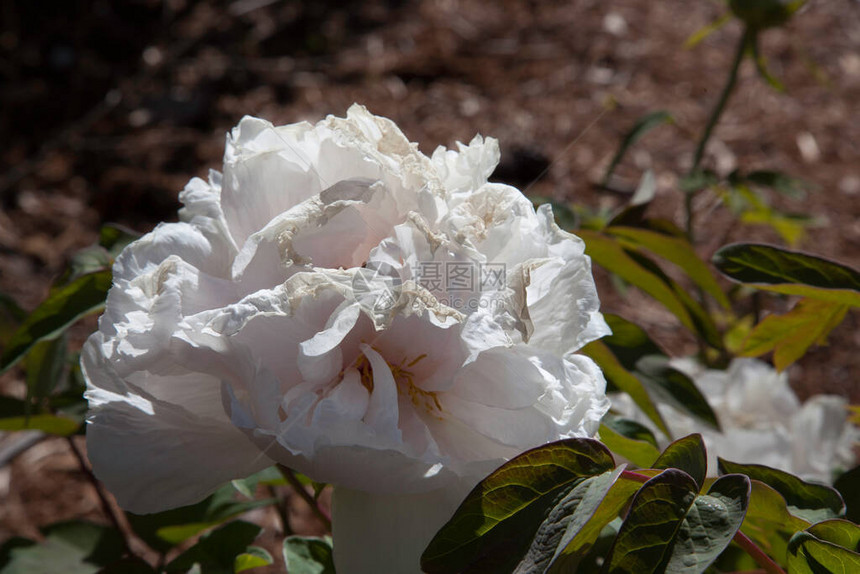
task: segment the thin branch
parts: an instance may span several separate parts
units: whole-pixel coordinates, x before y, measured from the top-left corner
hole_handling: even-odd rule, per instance
[[[125,531],[122,527],[119,518],[113,508],[103,490],[101,484],[90,469],[83,454],[74,442],[73,437],[65,437],[82,471],[92,485],[99,499],[102,511],[116,530],[120,533],[126,553],[131,556],[136,556],[131,550],[127,536]]]
[[[277,466],[284,477],[290,485],[303,500],[310,506],[312,511],[323,523],[327,531],[331,532],[332,529],[331,518],[325,514],[316,501],[307,491],[295,475],[293,471],[284,465],[278,464]]]

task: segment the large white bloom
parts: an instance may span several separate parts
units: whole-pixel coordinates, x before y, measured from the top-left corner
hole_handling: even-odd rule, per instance
[[[698,432],[703,436],[709,455],[708,465],[711,475],[716,474],[718,456],[733,462],[764,465],[783,470],[805,479],[828,483],[832,482],[834,471],[851,468],[855,462],[853,447],[860,438],[860,430],[848,421],[847,403],[843,398],[832,395],[818,395],[801,404],[789,385],[787,372],[780,373],[760,359],[734,359],[726,370],[708,370],[692,359],[675,359],[670,364],[693,378],[718,417],[723,433],[712,429],[667,405],[659,405],[660,411],[676,438]],[[613,408],[644,423],[652,426],[625,395],[613,398]]]
[[[84,348],[82,363],[89,387],[88,449],[95,471],[128,510],[147,513],[197,501],[225,482],[279,462],[334,486],[335,553],[340,572],[415,572],[420,552],[470,488],[487,472],[524,449],[561,438],[593,436],[608,406],[602,374],[592,361],[573,352],[607,333],[582,240],[559,229],[546,205],[537,211],[516,188],[486,182],[500,158],[496,141],[479,137],[453,151],[440,148],[428,159],[390,122],[354,105],[346,117],[280,127],[246,116],[228,138],[223,172],[192,180],[181,195],[180,223],[163,224],[127,248],[118,259],[104,317]]]

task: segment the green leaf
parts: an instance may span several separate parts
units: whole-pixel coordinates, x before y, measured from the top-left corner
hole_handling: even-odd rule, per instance
[[[718,457],[719,470],[721,474],[730,473],[744,474],[755,480],[759,480],[771,487],[784,497],[791,513],[810,522],[815,522],[826,519],[839,517],[844,513],[845,505],[838,491],[830,487],[818,484],[806,482],[786,472],[761,465],[751,464],[738,464]]]
[[[751,482],[752,486],[749,508],[747,514],[747,521],[753,522],[762,529],[770,531],[777,530],[784,530],[790,534],[808,527],[810,522],[791,513],[785,499],[778,491],[761,481],[753,479]]]
[[[567,439],[529,450],[506,463],[478,484],[469,494],[450,520],[443,526],[430,543],[421,558],[422,570],[430,574],[440,572],[461,571],[470,566],[470,572],[506,571],[513,568],[525,553],[535,532],[546,515],[559,499],[586,478],[599,475],[616,467],[608,449],[594,439]]]
[[[571,490],[552,510],[540,526],[527,553],[515,570],[513,574],[530,574],[547,571],[568,545],[580,532],[592,518],[608,493],[624,469],[620,467],[614,470],[584,480]]]
[[[81,426],[79,421],[68,417],[48,414],[41,414],[37,415],[25,416],[27,415],[0,418],[0,431],[38,430],[50,434],[60,436],[67,436],[75,434]]]
[[[255,568],[270,565],[274,563],[273,558],[269,552],[263,548],[255,546],[249,546],[244,553],[237,556],[234,563],[234,573],[238,573]]]
[[[597,232],[581,229],[576,233],[586,242],[586,254],[590,256],[594,262],[645,292],[662,304],[679,319],[684,326],[697,333],[697,328],[684,304],[680,301],[675,291],[664,280],[642,265],[627,252],[617,240]]]
[[[775,171],[760,170],[751,172],[746,175],[744,179],[753,184],[773,189],[783,195],[793,199],[802,199],[807,196],[807,191],[812,188],[811,184],[801,179],[790,176],[781,172]]]
[[[51,293],[47,299],[28,317],[11,338],[0,359],[0,372],[7,370],[25,355],[38,342],[56,337],[81,317],[98,312],[103,309],[106,296],[111,284],[111,274],[108,270],[83,276],[69,284],[59,288]]]
[[[686,437],[678,439],[669,445],[651,466],[651,468],[660,469],[676,468],[682,470],[691,476],[696,482],[700,490],[703,486],[707,471],[707,455],[704,442],[700,434],[692,434]]]
[[[692,477],[677,469],[668,469],[646,482],[634,496],[629,512],[620,529],[604,569],[607,574],[635,573],[642,574],[663,572],[671,554],[671,547],[685,518],[696,498],[697,486]]]
[[[638,119],[630,131],[626,133],[619,148],[611,161],[602,181],[604,186],[608,185],[610,179],[616,168],[623,158],[629,148],[642,138],[649,131],[661,125],[673,123],[673,117],[666,110],[659,110],[650,113]]]
[[[832,543],[821,540],[806,530],[795,534],[789,542],[788,567],[789,574],[855,574],[860,571],[860,554]]]
[[[684,47],[690,49],[696,46],[711,34],[718,30],[731,20],[731,13],[726,13],[717,20],[706,25],[689,37],[685,42]]]
[[[272,504],[273,499],[242,501],[234,501],[234,488],[228,484],[218,490],[212,495],[196,504],[148,515],[137,515],[127,512],[127,517],[134,532],[151,547],[161,552],[166,552],[174,546],[203,531],[223,523],[247,511]]]
[[[671,549],[671,554],[665,572],[669,574],[684,574],[704,572],[728,546],[743,523],[750,497],[750,480],[744,475],[726,475],[714,482],[706,494],[697,496],[682,522]]]
[[[722,338],[711,315],[689,294],[689,289],[682,286],[667,275],[659,265],[639,251],[633,250],[627,250],[627,254],[635,261],[669,287],[677,299],[687,312],[691,323],[690,329],[708,344],[717,349],[722,349]]]
[[[646,229],[617,226],[611,226],[604,231],[609,234],[621,240],[623,246],[633,248],[643,248],[658,256],[663,258],[678,266],[698,285],[709,294],[725,309],[729,309],[730,305],[728,300],[707,265],[699,257],[692,246],[686,238],[680,238]]]
[[[750,332],[739,352],[741,356],[756,357],[773,350],[775,367],[781,371],[803,356],[812,345],[821,345],[826,344],[827,337],[831,331],[841,323],[848,310],[848,306],[837,303],[806,298],[801,300],[790,312],[780,315],[769,315]]]
[[[588,562],[592,553],[600,547],[604,546],[602,554],[607,555],[621,522],[619,515],[628,505],[634,494],[639,490],[642,485],[640,481],[625,477],[622,469],[622,476],[618,478],[600,503],[597,509],[584,525],[576,524],[577,532],[569,526],[565,534],[565,540],[569,540],[561,553],[556,555],[548,572],[558,574],[577,571],[580,565]],[[604,540],[604,535],[612,535],[609,541]]]
[[[707,400],[692,380],[685,374],[670,366],[667,357],[651,355],[643,357],[637,361],[635,373],[640,380],[644,383],[651,393],[677,409],[690,415],[702,422],[715,429],[720,429],[717,417]]]
[[[254,499],[258,484],[263,484],[269,486],[284,486],[288,484],[280,470],[276,466],[272,466],[243,479],[236,479],[230,482],[235,489],[248,499]]]
[[[209,533],[202,536],[196,544],[181,554],[166,566],[165,571],[169,573],[174,572],[186,572],[195,565],[199,566],[201,574],[233,574],[237,556],[245,553],[249,546],[262,530],[260,526],[242,521],[233,521]]]
[[[631,372],[647,391],[647,395],[663,401],[689,414],[715,428],[719,428],[716,416],[705,398],[688,376],[669,366],[669,360],[660,348],[653,342],[645,331],[633,323],[615,315],[605,313],[604,317],[612,331],[612,335],[603,338],[600,343],[606,345],[624,368]],[[653,421],[654,417],[627,388],[616,385],[633,397],[635,401]],[[672,436],[660,417],[658,427],[668,436]],[[606,378],[614,383],[617,368]],[[590,357],[592,353],[590,344],[584,350]],[[635,388],[628,380],[627,385],[631,388]],[[603,368],[604,364],[600,361],[595,361]]]
[[[9,560],[2,570],[3,574],[95,574],[104,566],[120,559],[124,551],[124,545],[122,537],[117,531],[107,527],[85,522],[61,522],[42,529],[45,539],[42,543],[25,546],[21,544],[9,550],[8,554]]]
[[[856,523],[860,523],[860,465],[845,472],[838,477],[834,484],[834,488],[839,491],[846,505],[846,518]]]
[[[283,544],[285,561],[287,569],[290,574],[334,574],[335,570],[333,560],[331,538],[321,538],[290,536],[285,539]]]
[[[836,544],[849,550],[856,552],[860,549],[860,526],[857,525],[847,520],[839,519],[831,519],[814,524],[806,530],[821,540]]]
[[[798,295],[820,300],[860,307],[860,273],[850,267],[819,257],[766,245],[754,244],[734,244],[722,248],[715,253],[713,260],[716,267],[723,273],[734,280],[749,284],[755,288],[793,295]]]
[[[641,468],[649,468],[660,455],[658,448],[648,440],[643,440],[625,435],[621,429],[625,426],[632,426],[633,421],[611,417],[604,419],[599,431],[600,439],[612,452],[625,458]]]
[[[18,326],[25,319],[26,314],[12,298],[0,292],[0,346],[5,348]]]
[[[66,366],[67,338],[64,334],[55,339],[42,341],[33,346],[25,359],[26,367],[27,399],[28,403],[45,399],[50,394],[63,377]]]
[[[619,390],[628,394],[643,413],[663,432],[668,436],[670,432],[644,385],[640,380],[623,366],[610,348],[602,340],[591,342],[579,351],[589,357],[597,363],[607,380]],[[608,314],[604,317],[609,318]]]
[[[105,225],[100,229],[99,236],[99,245],[108,251],[111,256],[115,258],[127,245],[141,237],[141,234],[129,228],[118,224],[110,223]]]

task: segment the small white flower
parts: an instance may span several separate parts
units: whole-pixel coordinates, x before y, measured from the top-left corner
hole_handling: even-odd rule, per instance
[[[163,224],[127,248],[114,265],[114,282],[99,329],[86,343],[82,361],[89,388],[88,449],[96,473],[129,511],[152,512],[195,502],[225,482],[278,462],[334,486],[335,557],[341,572],[416,572],[423,547],[479,479],[507,459],[528,448],[561,438],[593,436],[608,405],[603,376],[592,361],[573,352],[607,333],[582,240],[558,229],[547,206],[536,211],[516,188],[486,182],[500,158],[496,140],[477,137],[468,145],[423,156],[393,123],[354,105],[346,117],[279,127],[259,119],[245,117],[228,138],[223,173],[211,172],[208,182],[194,178],[181,195],[180,223]]]
[[[787,372],[779,373],[765,362],[755,359],[734,359],[726,370],[708,370],[692,359],[674,359],[670,364],[692,378],[715,412],[722,428],[722,433],[712,429],[667,405],[659,405],[659,410],[676,438],[695,433],[702,435],[708,449],[710,474],[716,475],[718,456],[737,463],[760,464],[786,471],[808,480],[831,483],[834,471],[847,469],[854,465],[853,445],[860,437],[860,430],[848,421],[847,403],[843,398],[831,395],[816,395],[802,405],[789,385]],[[613,409],[652,427],[626,395],[613,398]]]

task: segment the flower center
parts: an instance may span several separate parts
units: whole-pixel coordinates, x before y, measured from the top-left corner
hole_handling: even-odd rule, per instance
[[[416,384],[414,373],[410,369],[427,357],[427,354],[421,354],[408,363],[406,358],[398,364],[393,364],[386,359],[386,363],[389,367],[398,389],[398,393],[408,395],[415,408],[423,408],[430,414],[437,415],[443,411],[436,392],[423,390]],[[373,392],[374,387],[373,370],[370,362],[365,355],[361,354],[354,365],[360,375],[360,382],[367,389],[369,393]]]

